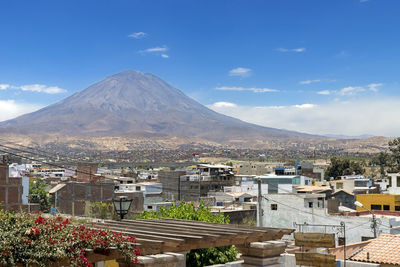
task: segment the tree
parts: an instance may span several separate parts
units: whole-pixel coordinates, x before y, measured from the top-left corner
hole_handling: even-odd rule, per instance
[[[400,170],[400,137],[393,140],[389,141],[389,149],[391,152],[391,153],[390,157],[392,161],[392,165],[391,172],[399,172]]]
[[[390,166],[391,164],[391,159],[389,154],[385,152],[380,152],[379,154],[372,159],[372,164],[375,164],[380,166],[380,170],[381,178],[385,177],[385,167]]]
[[[31,197],[30,200],[31,203],[39,203],[41,211],[45,212],[49,212],[50,210],[50,199],[48,194],[46,190],[47,184],[39,178],[32,182],[34,183],[30,183],[29,193]]]
[[[328,177],[332,177],[336,178],[340,176],[346,175],[350,175],[354,174],[359,175],[363,174],[365,171],[362,165],[358,162],[349,160],[350,159],[342,159],[337,157],[333,157],[332,159],[331,157],[331,165],[328,167],[327,172]]]
[[[222,214],[213,214],[208,206],[207,206],[201,201],[197,208],[193,203],[189,203],[181,202],[178,206],[174,203],[169,209],[162,207],[158,212],[154,211],[143,211],[138,217],[141,219],[157,219],[168,218],[189,220],[198,221],[218,223],[229,223],[229,217]],[[186,260],[186,265],[197,267],[218,264],[222,264],[236,260],[237,252],[236,248],[232,246],[226,246],[222,247],[191,250],[187,253]]]
[[[90,206],[91,208],[91,217],[103,219],[112,219],[115,214],[114,212],[114,208],[112,203],[108,203],[99,201],[97,202],[92,202]]]

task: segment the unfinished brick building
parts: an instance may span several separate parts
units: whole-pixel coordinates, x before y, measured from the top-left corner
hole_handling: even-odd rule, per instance
[[[91,203],[96,202],[112,203],[112,199],[118,197],[114,192],[114,183],[105,182],[97,183],[68,182],[70,183],[63,183],[59,184],[50,190],[50,194],[55,194],[55,204],[58,212],[65,214],[69,214],[77,216],[85,216],[89,215]],[[132,192],[124,195],[133,200],[131,207],[131,212],[138,212],[143,210],[143,196],[142,192]]]
[[[0,162],[0,201],[3,209],[19,209],[22,205],[22,191],[23,193],[22,181],[20,177],[9,177],[9,167],[8,163]]]

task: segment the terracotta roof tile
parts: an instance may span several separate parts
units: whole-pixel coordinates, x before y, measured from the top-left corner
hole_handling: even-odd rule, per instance
[[[373,263],[388,264],[396,264],[396,265],[400,264],[400,235],[381,234],[378,238],[371,240],[371,242],[351,257],[351,260],[356,261],[360,261]]]

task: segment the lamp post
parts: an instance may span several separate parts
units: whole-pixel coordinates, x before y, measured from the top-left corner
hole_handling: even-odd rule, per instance
[[[372,216],[372,218],[371,229],[373,230],[374,238],[378,237],[377,236],[377,223],[375,214],[369,209],[364,206],[361,202],[357,201],[356,200],[354,204],[359,207],[363,208],[368,211],[369,211]]]
[[[121,196],[118,198],[113,200],[114,207],[117,214],[120,215],[120,219],[122,220],[125,215],[128,214],[131,204],[133,200],[131,199],[129,199],[125,196]]]

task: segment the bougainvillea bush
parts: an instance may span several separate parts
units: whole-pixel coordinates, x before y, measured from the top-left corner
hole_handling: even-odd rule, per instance
[[[16,213],[0,210],[0,265],[9,266],[14,266],[18,263],[24,266],[33,265],[44,266],[48,266],[55,262],[65,260],[69,260],[72,266],[92,266],[85,255],[87,250],[93,249],[96,252],[104,252],[112,248],[116,248],[122,256],[131,261],[136,262],[139,251],[135,246],[135,239],[134,237],[106,230],[101,230],[71,223],[68,218],[58,217],[45,218],[38,214],[33,215],[26,213]]]

